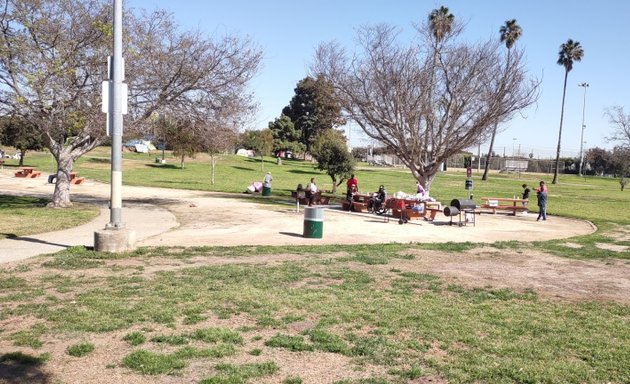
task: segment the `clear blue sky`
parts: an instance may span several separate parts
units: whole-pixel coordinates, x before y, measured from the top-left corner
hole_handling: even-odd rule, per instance
[[[503,125],[495,144],[496,152],[510,155],[514,149],[523,153],[533,152],[536,157],[554,156],[558,137],[564,68],[556,64],[560,45],[570,38],[580,42],[585,52],[583,60],[574,64],[568,80],[562,143],[562,155],[577,156],[580,148],[584,88],[577,85],[587,81],[584,147],[613,147],[605,139],[612,130],[603,114],[605,108],[617,105],[626,106],[626,113],[630,113],[630,77],[627,72],[630,53],[625,39],[630,35],[630,2],[608,0],[598,1],[539,0],[521,1],[483,1],[455,0],[443,2],[412,0],[322,0],[305,3],[288,0],[239,0],[219,1],[197,0],[126,0],[125,7],[169,10],[183,29],[199,28],[211,35],[219,36],[228,33],[249,36],[261,46],[264,52],[263,68],[252,84],[260,109],[253,128],[263,128],[280,114],[293,95],[296,83],[307,75],[315,47],[322,41],[336,40],[348,47],[352,47],[356,26],[384,22],[395,25],[411,33],[413,22],[424,21],[431,10],[443,5],[449,8],[456,18],[466,24],[464,38],[472,42],[497,37],[499,28],[506,20],[516,18],[524,33],[518,43],[525,50],[529,73],[543,80],[539,102]],[[355,125],[348,129],[352,146],[364,146],[369,144]]]

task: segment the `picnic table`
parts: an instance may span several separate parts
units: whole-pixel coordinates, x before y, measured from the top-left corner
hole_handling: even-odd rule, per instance
[[[41,172],[37,171],[35,171],[33,167],[22,167],[19,171],[15,172],[15,177],[28,178],[35,178],[41,176]]]
[[[516,215],[517,210],[523,212],[528,210],[528,199],[512,198],[488,197],[482,197],[481,200],[485,202],[479,207],[491,210],[493,214],[496,214],[497,210],[503,211],[507,211],[510,215]]]
[[[367,211],[368,209],[369,200],[373,197],[373,193],[364,194],[358,193],[353,194],[352,209],[356,212],[360,212]]]
[[[390,210],[392,217],[400,217],[403,210],[405,215],[409,219],[424,219],[430,221],[434,220],[438,212],[442,212],[442,204],[438,201],[420,201],[416,199],[403,199],[391,198],[386,201],[386,208]],[[423,207],[419,209],[414,207],[419,207]]]

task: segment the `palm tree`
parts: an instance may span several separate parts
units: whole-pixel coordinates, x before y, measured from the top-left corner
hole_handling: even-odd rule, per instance
[[[438,9],[435,9],[430,13],[428,18],[431,30],[438,43],[442,41],[448,32],[449,33],[451,31],[454,19],[454,15],[450,13],[447,7],[442,6]]]
[[[506,68],[509,68],[511,49],[522,34],[522,29],[517,23],[515,19],[505,21],[505,25],[500,27],[500,38],[501,42],[504,42],[508,50]],[[488,176],[489,166],[492,154],[495,139],[498,125],[498,121],[496,121],[492,133],[491,140],[487,156],[482,180],[487,180]]]
[[[437,71],[437,65],[440,48],[441,43],[452,30],[454,19],[454,15],[450,13],[447,7],[441,6],[439,9],[435,9],[431,11],[428,17],[429,28],[435,39],[435,45],[433,48],[433,52],[431,74],[429,85],[429,94],[433,94],[435,86],[435,74]],[[427,123],[428,127],[425,131],[424,139],[425,143],[428,143],[430,135],[430,127],[433,127],[434,122],[433,109],[431,102],[431,97],[429,97],[427,101]]]
[[[568,73],[572,70],[574,61],[581,61],[584,54],[584,52],[579,42],[569,39],[560,46],[559,56],[557,64],[564,66],[565,70],[563,94],[561,109],[561,114],[556,159],[553,179],[552,184],[557,184],[558,178],[558,172],[560,160],[561,141],[564,109]]]

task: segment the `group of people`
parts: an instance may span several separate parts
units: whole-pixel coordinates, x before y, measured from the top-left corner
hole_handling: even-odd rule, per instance
[[[547,187],[544,181],[540,181],[539,186],[536,190],[537,201],[539,209],[539,213],[537,218],[537,222],[541,220],[546,221],[547,217],[546,213],[547,201]],[[522,187],[523,187],[522,198],[524,200],[528,200],[531,191],[527,184],[523,184]]]
[[[378,191],[372,194],[368,201],[368,211],[372,212],[381,209],[387,197],[387,194],[383,185],[380,185]],[[354,199],[354,195],[359,192],[358,187],[358,181],[353,173],[349,178],[346,183],[347,188],[346,193],[346,199],[349,203],[348,206],[348,210],[352,210],[352,203]]]
[[[298,194],[303,193],[305,198],[308,199],[308,206],[313,206],[313,205],[317,199],[318,193],[319,191],[316,184],[314,176],[312,177],[306,187],[305,189],[302,184],[298,184],[296,191]]]

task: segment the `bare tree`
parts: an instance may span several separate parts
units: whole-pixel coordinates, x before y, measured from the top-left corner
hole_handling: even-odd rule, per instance
[[[610,141],[616,141],[621,143],[622,147],[630,148],[630,115],[625,115],[623,107],[619,106],[615,106],[606,109],[605,114],[608,118],[609,122],[614,128],[613,135],[607,138]]]
[[[321,44],[317,49],[312,71],[327,78],[334,84],[336,93],[345,112],[372,138],[382,143],[410,169],[414,177],[427,189],[444,161],[450,156],[474,144],[491,133],[495,121],[506,121],[516,113],[536,101],[539,81],[528,78],[524,68],[522,51],[513,48],[508,62],[498,40],[479,44],[458,43],[457,38],[463,30],[456,22],[439,35],[440,44],[428,21],[418,27],[419,43],[404,47],[397,42],[397,29],[386,24],[360,28],[357,41],[361,50],[351,55],[336,43]]]
[[[46,145],[58,162],[57,180],[51,205],[57,207],[71,206],[69,177],[75,160],[105,140],[105,116],[101,111],[101,82],[107,78],[106,57],[111,53],[111,2],[103,0],[0,0],[0,113],[25,118],[42,131]],[[245,87],[260,66],[261,52],[250,40],[231,36],[215,40],[204,37],[198,32],[181,32],[168,13],[159,11],[149,14],[125,13],[125,36],[126,80],[130,85],[129,114],[126,119],[125,129],[140,132],[150,126],[149,122],[156,113],[195,120],[238,100],[250,110],[256,107]]]

